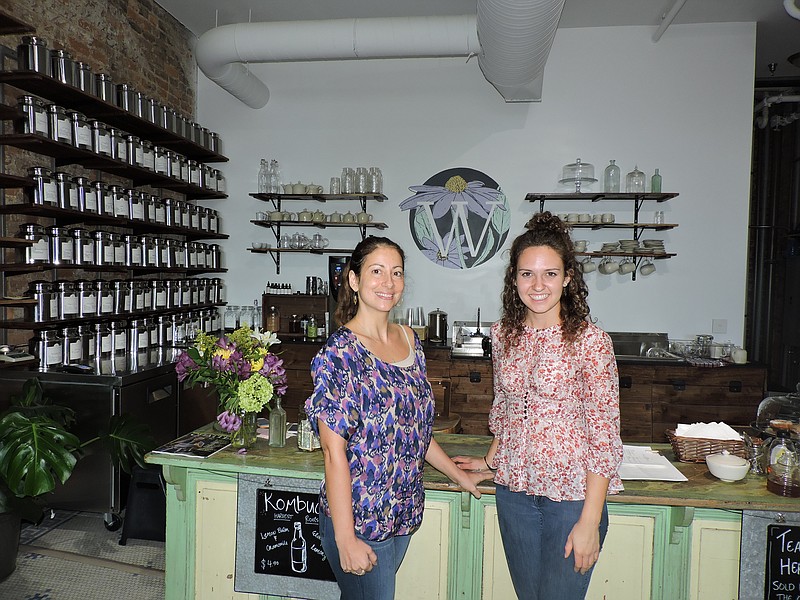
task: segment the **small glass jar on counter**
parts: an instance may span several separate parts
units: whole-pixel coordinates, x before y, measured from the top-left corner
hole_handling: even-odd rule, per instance
[[[58,195],[56,183],[48,172],[45,167],[39,166],[28,167],[28,174],[32,179],[34,184],[33,191],[33,200],[34,204],[44,206],[58,206]]]
[[[20,224],[18,237],[31,242],[32,244],[19,249],[19,253],[24,254],[19,261],[29,265],[42,264],[46,264],[50,262],[50,243],[49,236],[44,226],[34,223]]]
[[[52,226],[47,228],[50,242],[50,262],[54,265],[70,265],[74,264],[74,247],[73,240],[69,232],[66,228],[58,226]]]
[[[79,209],[78,193],[70,176],[68,173],[56,171],[50,174],[56,186],[56,190],[57,200],[59,208],[78,211]]]
[[[95,265],[95,255],[94,242],[90,231],[80,227],[76,227],[69,231],[73,239],[73,259],[75,265]]]
[[[303,405],[301,404],[298,410],[298,422],[297,445],[299,450],[306,451],[312,451],[319,450],[321,446],[319,438],[314,432],[312,428],[311,423]]]
[[[58,319],[63,320],[77,318],[79,311],[79,302],[74,282],[64,281],[59,281],[54,283],[55,287],[54,293],[58,294]]]
[[[92,135],[92,149],[94,153],[101,156],[112,157],[112,138],[107,125],[99,120],[92,120],[90,123]]]
[[[22,129],[21,133],[39,135],[47,137],[49,131],[48,122],[48,118],[44,102],[34,96],[24,95],[18,99],[18,108],[23,112],[25,119],[19,121],[22,125]]]
[[[61,106],[49,103],[46,107],[48,118],[48,134],[50,138],[55,141],[71,145],[72,141],[72,127],[71,122],[66,110]]]
[[[86,116],[80,112],[74,111],[68,111],[67,114],[70,120],[71,126],[71,142],[74,147],[85,150],[92,151],[92,129]]]

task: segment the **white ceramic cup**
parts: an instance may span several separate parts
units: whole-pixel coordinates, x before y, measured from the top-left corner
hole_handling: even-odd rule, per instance
[[[595,223],[602,223],[602,214],[594,214],[592,217],[592,222]]]
[[[646,263],[640,267],[639,270],[640,274],[646,276],[652,274],[656,269],[655,265],[651,263]]]
[[[734,363],[739,364],[745,364],[747,361],[747,352],[745,349],[737,347],[731,352],[731,357]]]
[[[570,222],[578,222],[579,220],[579,214],[575,213],[569,213],[567,216],[567,221]]]
[[[636,266],[634,262],[630,261],[625,261],[619,265],[619,269],[618,269],[621,274],[629,274],[635,270]]]
[[[583,213],[579,214],[579,222],[583,223],[587,223],[591,222],[591,215],[588,213]]]
[[[611,213],[603,213],[601,217],[601,222],[607,224],[614,223],[615,219],[614,215]]]
[[[586,251],[587,245],[587,241],[585,240],[575,240],[573,243],[575,251],[578,252],[582,252]]]
[[[597,269],[597,265],[590,259],[587,260],[579,264],[583,273],[589,273],[594,271]]]

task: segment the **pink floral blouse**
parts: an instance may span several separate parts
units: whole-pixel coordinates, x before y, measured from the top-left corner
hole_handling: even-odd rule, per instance
[[[623,489],[617,470],[623,455],[620,431],[618,372],[610,336],[590,322],[571,348],[562,341],[561,325],[539,330],[527,327],[513,347],[508,347],[499,336],[500,322],[491,328],[494,375],[494,400],[489,419],[489,428],[499,442],[492,466],[496,469],[495,482],[506,486],[512,491],[524,491],[528,494],[545,496],[555,501],[585,499],[586,473],[590,471],[609,479],[609,493],[617,493]]]

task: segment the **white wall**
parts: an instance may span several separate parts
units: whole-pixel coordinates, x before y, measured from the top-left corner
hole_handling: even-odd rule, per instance
[[[610,331],[665,331],[674,339],[711,331],[712,319],[727,319],[728,332],[714,337],[741,343],[743,331],[755,30],[753,23],[672,25],[657,45],[651,42],[652,27],[559,29],[547,66],[542,103],[506,104],[481,74],[475,60],[440,59],[251,65],[272,91],[269,103],[260,111],[248,108],[201,75],[198,90],[198,121],[220,134],[229,163],[223,165],[230,198],[212,204],[223,213],[223,229],[232,237],[223,243],[228,302],[251,304],[269,281],[289,282],[303,290],[305,275],[324,276],[328,258],[312,255],[283,255],[280,276],[269,256],[246,252],[252,240],[274,242],[269,231],[248,223],[266,204],[247,196],[256,190],[259,158],[278,158],[286,180],[327,184],[345,166],[381,166],[389,201],[370,206],[377,219],[390,225],[384,234],[399,242],[407,252],[405,306],[441,307],[452,320],[474,319],[478,305],[485,319],[497,319],[504,255],[472,270],[456,271],[435,266],[418,252],[408,231],[408,216],[397,205],[412,194],[408,188],[447,168],[468,167],[483,171],[497,181],[509,199],[513,217],[510,241],[537,206],[523,201],[526,193],[557,191],[562,166],[578,158],[593,163],[599,176],[612,157],[621,166],[622,177],[636,165],[649,176],[659,166],[666,191],[681,193],[671,201],[643,206],[643,221],[660,208],[678,229],[643,236],[663,238],[675,258],[657,261],[657,273],[631,281],[630,276],[588,274],[590,306],[600,325]],[[618,221],[631,221],[632,204],[618,201],[591,206],[583,203],[548,203],[553,212],[615,212]],[[631,230],[578,230],[576,239],[588,239],[595,250],[605,240],[630,237]],[[327,230],[325,234],[338,246],[354,246],[357,230]],[[351,207],[339,201],[321,208],[343,212]],[[294,201],[292,211],[305,205]]]

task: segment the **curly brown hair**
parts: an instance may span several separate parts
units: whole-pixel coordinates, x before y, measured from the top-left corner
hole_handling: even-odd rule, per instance
[[[501,335],[511,344],[517,341],[523,330],[527,309],[519,296],[515,283],[518,262],[523,251],[530,247],[545,246],[554,250],[562,260],[566,276],[571,278],[563,292],[560,301],[560,312],[563,339],[568,343],[574,342],[585,325],[590,312],[587,301],[588,289],[576,256],[568,225],[549,211],[534,214],[525,226],[526,231],[518,236],[512,243],[509,260],[505,273],[502,297]]]
[[[386,237],[368,236],[357,245],[345,267],[342,274],[342,282],[338,292],[337,305],[334,316],[335,321],[339,326],[343,325],[353,319],[357,312],[358,304],[357,293],[349,286],[349,275],[352,270],[360,278],[364,262],[367,256],[378,248],[383,246],[393,248],[399,253],[403,267],[405,262],[405,254],[401,247],[395,242]]]

